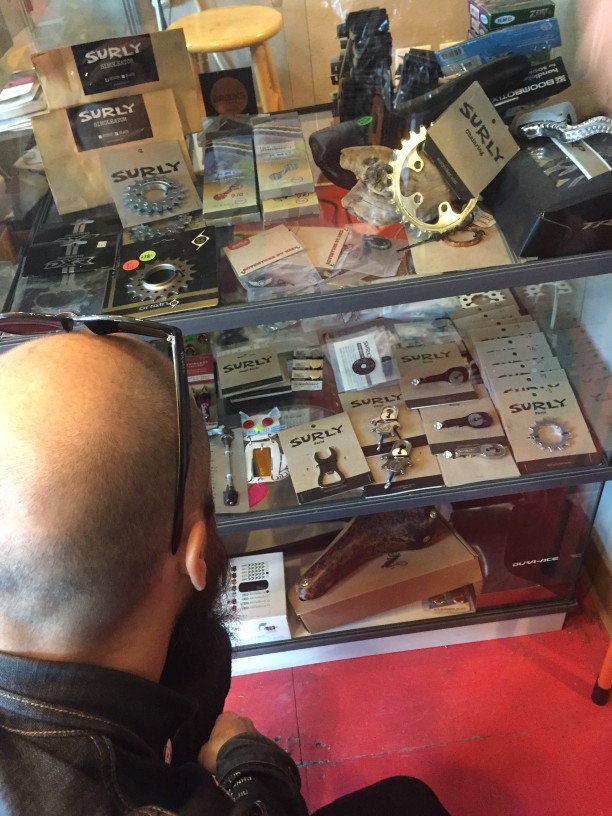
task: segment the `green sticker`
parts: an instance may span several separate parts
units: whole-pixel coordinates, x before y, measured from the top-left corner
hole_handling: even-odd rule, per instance
[[[360,117],[357,121],[358,126],[363,126],[371,124],[373,120],[372,116],[367,115]]]
[[[156,256],[156,252],[152,250],[147,250],[140,254],[139,259],[143,262],[147,262],[153,260]]]

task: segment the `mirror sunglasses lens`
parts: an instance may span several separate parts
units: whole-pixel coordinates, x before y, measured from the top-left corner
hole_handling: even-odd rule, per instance
[[[62,324],[59,320],[47,319],[24,319],[7,317],[6,319],[0,319],[0,332],[18,335],[32,335],[50,333],[63,330]]]

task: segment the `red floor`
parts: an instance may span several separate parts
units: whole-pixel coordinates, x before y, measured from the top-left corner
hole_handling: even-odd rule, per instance
[[[304,795],[311,810],[346,792],[393,774],[415,775],[430,783],[452,816],[612,816],[612,700],[604,707],[594,706],[589,697],[608,644],[608,636],[588,597],[581,611],[568,616],[564,631],[328,663],[234,678],[227,707],[252,717],[257,727],[288,750],[301,768]]]

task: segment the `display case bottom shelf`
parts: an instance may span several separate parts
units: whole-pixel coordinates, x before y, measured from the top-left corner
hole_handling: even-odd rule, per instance
[[[473,615],[435,621],[422,621],[386,630],[358,630],[351,632],[311,635],[280,642],[235,649],[232,662],[232,672],[235,676],[316,664],[325,662],[436,647],[478,642],[509,637],[536,634],[562,630],[567,613],[577,608],[575,600],[544,605],[523,606],[519,609],[489,610]]]

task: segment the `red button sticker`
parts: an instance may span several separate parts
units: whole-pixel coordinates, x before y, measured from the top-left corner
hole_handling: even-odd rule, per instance
[[[137,268],[140,264],[139,260],[134,259],[125,262],[122,267],[124,271],[131,271]]]

